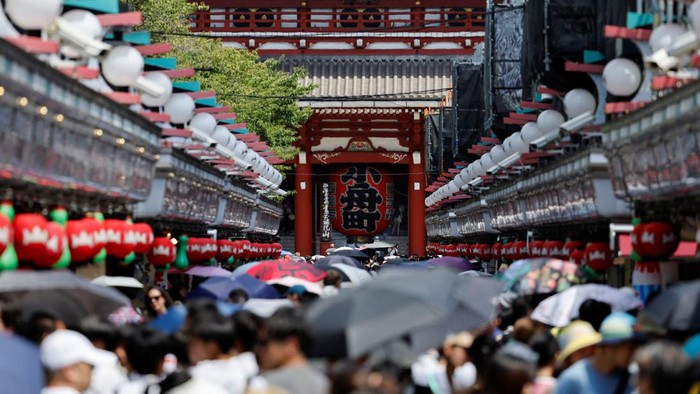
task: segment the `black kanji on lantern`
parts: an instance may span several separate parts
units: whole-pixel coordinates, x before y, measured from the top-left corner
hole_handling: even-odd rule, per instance
[[[344,227],[348,229],[360,229],[372,232],[376,230],[377,223],[381,218],[382,214],[378,208],[382,203],[383,199],[377,188],[368,182],[368,176],[374,184],[380,183],[382,176],[380,172],[372,167],[361,170],[354,166],[347,169],[347,171],[341,176],[341,180],[347,187],[346,193],[339,198],[342,205],[342,219]]]

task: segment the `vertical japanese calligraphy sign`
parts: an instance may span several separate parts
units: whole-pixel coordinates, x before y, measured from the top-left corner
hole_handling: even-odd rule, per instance
[[[369,236],[379,234],[386,230],[390,223],[393,210],[393,177],[381,167],[358,165],[353,165],[339,170],[331,175],[329,181],[335,188],[335,215],[331,215],[331,222],[336,230],[345,235],[354,236]]]

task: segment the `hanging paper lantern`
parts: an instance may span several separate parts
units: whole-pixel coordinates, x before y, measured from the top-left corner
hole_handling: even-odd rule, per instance
[[[11,221],[4,214],[0,213],[0,256],[4,252],[8,245],[14,243],[14,229]]]
[[[501,250],[503,245],[502,244],[497,242],[498,243],[494,243],[491,248],[491,252],[494,259],[499,260],[501,259]]]
[[[251,259],[252,255],[252,252],[251,247],[252,243],[250,241],[246,240],[241,240],[243,249],[243,259],[247,259],[245,260]]]
[[[207,262],[211,260],[216,258],[217,252],[218,250],[217,241],[210,238],[202,238],[202,255],[203,261]]]
[[[233,256],[233,250],[234,248],[232,242],[224,239],[225,240],[217,240],[217,252],[216,259],[219,261],[225,261],[229,259],[229,258]]]
[[[95,242],[94,233],[89,228],[89,223],[85,219],[81,220],[69,220],[66,225],[66,231],[69,247],[71,251],[71,262],[81,262],[91,260],[96,255],[97,251],[95,247]]]
[[[157,267],[164,267],[174,262],[176,255],[176,249],[169,237],[155,237],[146,256],[147,261]]]
[[[518,241],[514,242],[514,260],[519,260],[527,258],[529,254],[529,249],[526,242],[521,240],[522,241]]]
[[[106,247],[107,241],[107,235],[106,230],[104,227],[104,222],[101,222],[94,218],[85,218],[81,220],[85,226],[87,231],[91,232],[94,240],[94,247],[93,256],[95,256],[99,253]]]
[[[55,222],[48,222],[46,225],[47,239],[44,246],[44,251],[33,259],[35,266],[39,268],[48,268],[53,266],[61,259],[65,247],[67,247],[67,239],[63,227]]]
[[[641,300],[645,302],[649,295],[655,292],[661,291],[662,287],[662,279],[661,270],[658,262],[636,262],[634,268],[632,275],[632,286],[637,292]]]
[[[233,256],[235,260],[239,260],[243,259],[244,253],[243,246],[243,242],[239,240],[234,240],[236,241],[232,241],[233,255]]]
[[[512,260],[512,255],[513,249],[511,246],[512,242],[506,242],[508,243],[504,243],[501,249],[501,257],[506,261],[511,262]]]
[[[481,244],[480,247],[480,251],[481,259],[487,261],[485,260],[490,260],[494,257],[493,256],[491,248],[491,245],[487,244]]]
[[[282,249],[282,244],[278,243],[275,243],[275,252],[274,252],[272,257],[275,258],[279,258],[281,255],[283,248]]]
[[[135,243],[136,243],[132,232],[131,236],[128,234],[132,229],[130,224],[123,220],[111,219],[106,219],[103,223],[106,235],[107,242],[105,247],[108,255],[120,259],[125,257],[134,251]]]
[[[134,249],[134,253],[141,254],[147,253],[150,249],[152,242],[153,244],[154,236],[153,231],[150,225],[146,223],[135,223],[133,226],[133,231],[135,235],[136,239],[136,243]]]
[[[445,245],[445,249],[444,254],[447,256],[457,256],[456,249],[456,245],[454,244],[447,244],[449,245]]]
[[[584,261],[587,266],[597,271],[605,271],[612,265],[612,256],[607,242],[592,242],[588,244],[584,250]]]
[[[393,209],[393,177],[391,172],[381,167],[368,165],[350,165],[333,172],[329,177],[328,182],[331,186],[331,193],[330,198],[335,200],[335,215],[331,222],[335,229],[345,235],[364,236],[370,236],[380,234],[390,226]]]
[[[631,235],[631,241],[636,252],[645,259],[660,260],[665,260],[672,256],[678,247],[681,239],[672,223],[662,222],[651,222],[640,224],[635,227]]]
[[[204,253],[203,254],[204,240],[201,238],[194,238],[190,237],[188,240],[188,243],[186,247],[186,252],[187,258],[190,263],[195,263],[200,262],[205,260]]]
[[[569,241],[564,244],[562,248],[562,258],[566,258],[567,256],[571,256],[573,252],[579,250],[583,250],[584,246],[585,245],[581,242],[577,241]]]
[[[544,241],[531,241],[529,247],[529,253],[530,257],[538,257],[543,256],[542,252],[544,247]]]
[[[569,256],[563,254],[564,242],[562,241],[549,241],[547,245],[547,249],[548,253],[546,254],[550,257],[559,258],[565,258]]]
[[[584,251],[582,250],[573,250],[569,256],[568,259],[578,265],[582,265],[583,264],[584,256]]]
[[[19,260],[24,261],[31,262],[40,257],[44,253],[46,242],[48,241],[47,220],[42,216],[38,214],[17,214],[14,220],[15,244],[16,252]]]

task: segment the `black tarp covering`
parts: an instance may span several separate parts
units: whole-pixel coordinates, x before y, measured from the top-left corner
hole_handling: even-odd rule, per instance
[[[483,133],[485,109],[483,85],[483,69],[482,65],[460,63],[455,65],[453,73],[453,83],[454,89],[453,100],[454,134],[452,140],[453,159],[462,161],[466,158],[468,147],[478,142]]]
[[[442,137],[441,133],[442,127],[442,114],[439,112],[428,115],[425,119],[426,125],[426,140],[425,165],[426,171],[430,176],[432,178],[439,176],[442,169]]]

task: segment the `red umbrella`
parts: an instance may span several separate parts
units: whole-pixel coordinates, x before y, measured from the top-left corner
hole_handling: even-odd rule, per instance
[[[289,276],[315,282],[322,280],[327,276],[326,272],[317,268],[310,264],[306,263],[298,263],[287,260],[270,260],[261,262],[255,266],[250,268],[246,273],[251,276],[263,281]]]

